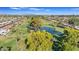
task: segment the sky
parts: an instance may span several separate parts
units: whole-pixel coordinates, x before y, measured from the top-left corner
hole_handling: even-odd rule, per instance
[[[77,7],[0,7],[0,14],[4,14],[17,15],[27,15],[31,14],[38,15],[79,15],[79,8]]]

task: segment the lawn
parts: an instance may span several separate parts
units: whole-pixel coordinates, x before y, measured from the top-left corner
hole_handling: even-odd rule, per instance
[[[63,33],[64,29],[59,27],[53,27],[57,30],[55,31],[58,31]]]
[[[17,44],[15,39],[8,39],[6,40],[0,40],[0,48],[2,46],[4,49],[8,47],[11,47],[12,52],[14,50],[16,50],[16,44]]]
[[[22,42],[22,41],[24,41],[26,38],[27,37],[28,33],[27,33],[27,28],[26,25],[28,25],[28,23],[27,20],[25,18],[21,24],[18,24],[16,26],[11,29],[11,31],[6,36],[0,36],[0,48],[2,46],[5,50],[7,47],[12,47],[12,49],[11,49],[13,51],[17,50],[18,47],[17,47],[17,45],[20,47],[20,44],[22,46],[22,44],[24,44],[24,42]],[[18,42],[17,44],[17,38],[20,38],[21,41]],[[19,43],[19,45],[18,44]],[[20,42],[21,42],[21,43]],[[20,50],[20,49],[19,50]]]

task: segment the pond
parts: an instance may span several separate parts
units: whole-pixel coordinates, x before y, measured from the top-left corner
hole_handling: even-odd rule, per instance
[[[46,26],[42,26],[40,29],[40,30],[44,30],[54,35],[55,36],[59,36],[59,37],[64,34],[60,32],[55,30],[55,28]]]
[[[55,27],[43,26],[39,29],[41,30],[45,30],[47,32],[51,33],[54,37],[52,41],[53,41],[54,46],[52,47],[54,51],[62,51],[62,47],[63,45],[61,41],[63,37],[63,33],[57,30],[56,29]],[[60,45],[61,45],[61,46],[60,47]]]

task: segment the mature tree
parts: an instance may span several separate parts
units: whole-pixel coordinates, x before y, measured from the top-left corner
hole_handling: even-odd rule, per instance
[[[51,34],[47,32],[43,31],[44,32],[38,31],[34,32],[33,30],[28,36],[28,37],[25,43],[26,43],[26,49],[32,51],[48,51],[52,50],[53,42],[52,43],[52,38],[53,38]]]
[[[30,23],[30,27],[36,31],[39,29],[42,24],[42,20],[38,17],[34,17],[31,21]]]
[[[68,23],[74,25],[79,26],[79,19],[75,17],[72,17],[70,18]]]
[[[76,45],[79,39],[79,31],[72,28],[66,27],[64,31],[65,36],[64,41],[64,50],[74,50],[74,48],[78,45]]]

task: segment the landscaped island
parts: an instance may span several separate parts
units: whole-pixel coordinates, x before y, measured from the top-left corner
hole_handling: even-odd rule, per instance
[[[0,15],[0,51],[76,51],[78,50],[79,52],[79,16],[77,15]]]

